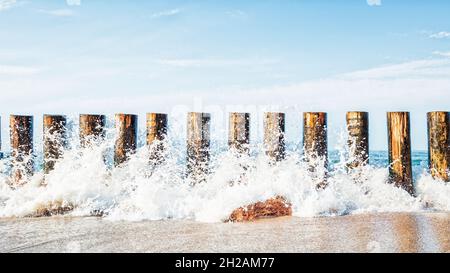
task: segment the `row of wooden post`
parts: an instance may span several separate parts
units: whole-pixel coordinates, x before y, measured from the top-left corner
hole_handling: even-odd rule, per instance
[[[413,194],[410,127],[410,117],[408,112],[389,112],[387,116],[388,126],[389,166],[390,181]],[[303,134],[304,157],[313,174],[321,163],[323,172],[319,174],[322,187],[326,179],[326,171],[328,163],[327,132],[327,114],[322,112],[309,112],[303,114]],[[210,113],[189,113],[187,119],[187,172],[195,177],[207,173],[210,154]],[[430,171],[433,177],[449,182],[450,141],[449,112],[429,112],[428,117],[429,157]],[[15,163],[12,172],[13,181],[19,183],[33,173],[33,116],[11,116],[10,120],[12,156]],[[348,142],[350,162],[347,164],[350,170],[369,163],[369,118],[367,112],[348,112],[346,117],[349,136]],[[67,144],[67,126],[65,117],[58,115],[44,115],[44,171],[47,175],[54,167],[54,162],[61,157]],[[116,166],[124,163],[137,148],[137,115],[115,114],[115,120],[118,134],[115,145],[114,160]],[[265,113],[264,122],[264,146],[266,155],[276,161],[285,159],[285,113]],[[230,113],[228,146],[239,153],[248,154],[250,134],[250,113]],[[147,117],[147,145],[152,146],[151,159],[155,161],[162,161],[163,143],[167,133],[168,118],[166,114],[150,113]],[[102,115],[80,115],[80,145],[84,148],[105,137],[106,116]],[[151,144],[160,141],[155,147]]]

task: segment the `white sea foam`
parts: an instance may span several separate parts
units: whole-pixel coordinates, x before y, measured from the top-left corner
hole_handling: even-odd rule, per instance
[[[148,148],[140,147],[127,163],[117,168],[111,168],[109,164],[105,164],[105,155],[110,154],[113,146],[111,134],[106,142],[83,150],[75,145],[64,154],[64,158],[57,162],[55,170],[45,177],[45,186],[41,185],[44,177],[41,171],[34,175],[26,185],[14,190],[8,187],[7,160],[0,161],[0,217],[22,217],[31,215],[40,207],[53,202],[75,207],[69,215],[85,216],[103,212],[105,218],[113,220],[128,220],[189,219],[206,222],[216,222],[226,220],[232,211],[241,206],[277,196],[283,196],[289,200],[293,207],[293,215],[301,217],[342,215],[352,213],[395,211],[450,210],[450,184],[434,180],[426,173],[422,174],[416,183],[417,197],[413,197],[403,190],[387,183],[388,169],[366,166],[353,173],[347,173],[344,160],[345,156],[341,156],[341,162],[335,165],[328,178],[328,186],[320,191],[316,189],[317,182],[308,170],[298,151],[290,151],[284,161],[274,165],[269,163],[261,151],[255,156],[237,156],[230,152],[215,152],[211,162],[211,172],[206,178],[205,182],[192,186],[190,180],[185,177],[184,150],[183,146],[171,142],[166,153],[166,161],[156,168],[149,164]],[[74,138],[72,142],[76,144],[78,140]]]

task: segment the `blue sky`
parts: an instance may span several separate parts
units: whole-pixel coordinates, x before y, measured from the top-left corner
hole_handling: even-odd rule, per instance
[[[330,146],[334,147],[344,123],[345,110],[365,110],[371,113],[372,149],[386,150],[386,111],[409,110],[412,115],[413,149],[426,149],[426,133],[425,112],[433,110],[450,110],[450,21],[448,17],[450,1],[379,0],[287,1],[230,1],[52,0],[0,0],[0,114],[3,118],[2,135],[5,141],[7,116],[12,113],[34,114],[39,127],[42,113],[103,113],[128,112],[140,114],[142,127],[145,112],[167,112],[180,121],[177,126],[183,130],[184,111],[208,111],[213,113],[213,138],[225,139],[226,111],[250,111],[254,116],[252,138],[257,139],[261,134],[261,113],[267,110],[287,112],[287,132],[289,140],[301,140],[301,111],[325,111],[329,113],[330,133]]]

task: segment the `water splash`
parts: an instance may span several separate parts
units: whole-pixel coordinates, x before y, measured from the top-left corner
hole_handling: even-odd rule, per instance
[[[285,161],[270,165],[259,144],[253,146],[251,155],[238,156],[219,143],[212,144],[211,172],[205,178],[205,182],[193,186],[185,174],[185,146],[179,135],[167,140],[166,159],[156,165],[150,162],[149,148],[142,143],[135,154],[131,156],[129,161],[117,168],[112,167],[112,154],[114,142],[114,130],[109,129],[105,141],[88,148],[79,147],[77,134],[71,133],[70,144],[62,159],[56,162],[54,171],[44,177],[42,171],[38,171],[27,184],[15,190],[8,187],[8,158],[0,160],[0,217],[23,217],[33,215],[38,211],[53,206],[73,208],[68,215],[84,216],[101,214],[108,220],[130,220],[189,219],[206,222],[216,222],[226,220],[233,210],[241,206],[279,196],[283,196],[289,200],[292,205],[294,216],[302,217],[317,216],[332,216],[354,213],[435,210],[450,211],[450,184],[433,180],[423,169],[422,159],[417,165],[421,170],[416,183],[417,197],[413,197],[403,190],[386,183],[388,176],[387,168],[378,164],[366,166],[349,173],[346,168],[348,153],[343,135],[336,153],[331,153],[331,168],[325,189],[317,190],[317,182],[308,170],[307,164],[303,162],[300,150],[289,147]],[[73,126],[72,131],[77,131],[77,127]],[[38,154],[37,161],[43,156]],[[382,158],[384,154],[375,154]]]

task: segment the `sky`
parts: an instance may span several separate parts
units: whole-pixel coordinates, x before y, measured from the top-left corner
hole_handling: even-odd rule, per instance
[[[370,111],[371,150],[387,150],[386,111],[411,111],[412,149],[427,150],[426,111],[450,110],[450,1],[442,0],[303,0],[219,1],[65,0],[0,0],[0,113],[2,124],[3,150],[8,146],[8,115],[13,114],[31,114],[35,116],[35,132],[39,134],[43,114],[104,113],[110,115],[121,112],[139,114],[141,128],[145,128],[145,112],[167,112],[172,118],[172,132],[183,132],[186,111],[212,112],[212,138],[226,140],[227,113],[231,111],[249,111],[252,115],[252,140],[260,139],[262,131],[262,112],[267,111],[286,111],[288,141],[302,141],[302,111],[323,111],[328,113],[330,149],[338,145],[344,127],[346,111]]]

